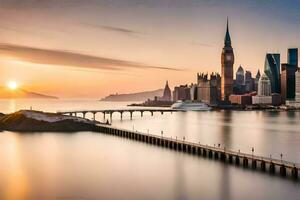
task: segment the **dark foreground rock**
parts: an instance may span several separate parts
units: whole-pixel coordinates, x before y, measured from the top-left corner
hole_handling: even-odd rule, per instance
[[[94,131],[96,127],[95,123],[93,121],[86,119],[52,113],[48,113],[36,111],[26,110],[22,110],[17,112],[0,116],[0,129],[2,130],[24,132],[67,132],[90,131]]]

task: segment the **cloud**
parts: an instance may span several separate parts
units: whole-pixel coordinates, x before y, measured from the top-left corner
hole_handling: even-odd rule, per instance
[[[206,43],[192,42],[191,44],[193,45],[207,47],[211,47],[214,46]]]
[[[19,60],[29,62],[36,64],[42,64],[62,66],[77,67],[84,69],[112,70],[138,69],[146,69],[167,70],[180,71],[180,69],[166,67],[154,66],[149,65],[141,63],[123,60],[111,58],[97,56],[85,54],[62,50],[48,49],[37,48],[28,46],[23,46],[12,44],[4,43],[0,44],[0,55],[12,58]]]
[[[143,33],[130,29],[126,28],[118,27],[115,26],[101,25],[86,23],[83,24],[86,25],[90,27],[97,28],[101,28],[103,30],[117,33],[131,35],[135,35],[135,36],[143,34]]]

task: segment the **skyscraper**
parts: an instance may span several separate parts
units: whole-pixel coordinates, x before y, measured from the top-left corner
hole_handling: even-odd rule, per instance
[[[282,64],[281,79],[281,93],[282,99],[283,101],[287,100],[291,100],[295,98],[295,87],[296,83],[295,78],[296,80],[295,74],[297,70],[297,66],[295,65],[286,64]]]
[[[234,54],[233,49],[231,43],[231,39],[229,31],[228,18],[227,20],[227,28],[224,42],[224,46],[222,51],[221,60],[221,95],[222,101],[228,102],[229,101],[229,97],[233,92],[233,70],[234,58]]]
[[[289,49],[288,50],[288,64],[290,65],[294,65],[298,67],[298,48],[291,48]]]
[[[248,93],[253,91],[254,87],[254,81],[252,77],[252,73],[250,71],[246,71],[245,76],[245,91]]]
[[[241,65],[240,67],[239,65],[239,67],[236,73],[236,84],[239,85],[243,85],[245,81],[245,75],[244,70]]]
[[[288,49],[287,56],[288,63],[286,64],[282,64],[281,70],[281,93],[283,101],[288,100],[292,100],[295,98],[295,94],[296,80],[295,74],[298,69],[298,49],[296,48],[290,48],[292,49]]]
[[[257,91],[258,91],[258,85],[260,77],[261,77],[260,70],[258,70],[258,71],[255,78],[254,83],[254,90]]]
[[[269,52],[266,56],[264,69],[265,73],[268,77],[270,79],[271,85],[271,89],[272,93],[280,93],[280,54],[269,54]]]

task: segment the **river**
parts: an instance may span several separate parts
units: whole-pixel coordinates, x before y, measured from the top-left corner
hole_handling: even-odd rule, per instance
[[[300,195],[300,183],[292,181],[287,178],[282,178],[213,161],[125,139],[102,134],[89,132],[73,133],[60,133],[24,134],[13,132],[1,132],[0,137],[0,200],[7,200],[80,199],[85,200],[108,199],[144,199],[183,200],[187,199],[226,200],[255,199],[259,200],[298,199]],[[216,145],[243,152],[250,153],[253,146],[255,154],[269,157],[280,158],[281,153],[286,160],[300,163],[300,112],[233,111],[213,111],[211,112],[190,112],[166,113],[162,115],[158,112],[153,116],[149,113],[144,113],[143,118],[136,112],[132,120],[127,114],[121,121],[119,113],[114,113],[112,122],[114,126],[157,134],[162,134],[166,137],[186,138],[186,140],[211,145]],[[0,111],[6,113],[12,112],[20,109],[34,109],[54,112],[64,110],[117,108],[124,108],[129,103],[102,102],[94,100],[0,100]],[[103,115],[99,113],[96,118],[103,121]],[[92,114],[86,116],[91,118]]]

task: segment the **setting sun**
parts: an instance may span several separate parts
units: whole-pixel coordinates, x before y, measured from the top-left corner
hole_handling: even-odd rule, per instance
[[[14,90],[18,88],[18,84],[14,81],[11,81],[7,83],[8,88],[12,90]]]

